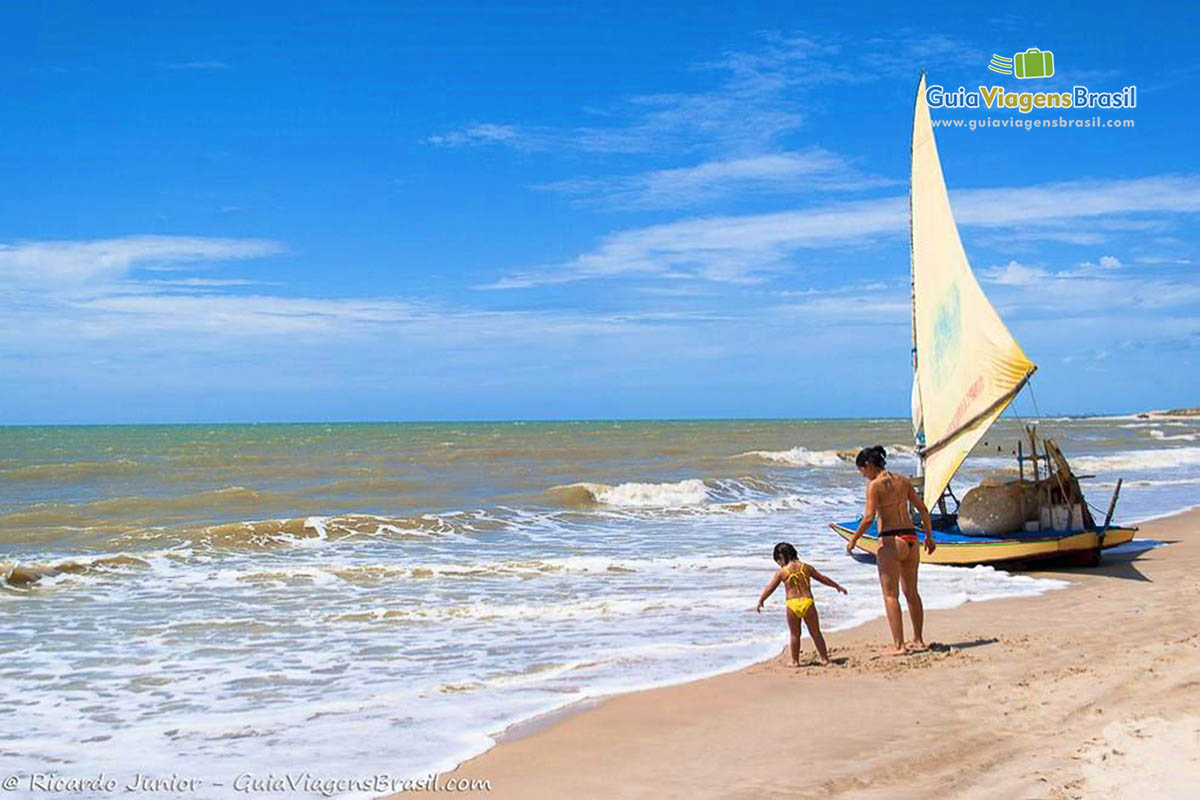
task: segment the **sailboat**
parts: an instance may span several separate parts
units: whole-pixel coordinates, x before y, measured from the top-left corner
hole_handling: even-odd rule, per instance
[[[922,550],[923,562],[960,565],[1023,562],[1053,558],[1088,564],[1098,563],[1100,551],[1131,541],[1136,529],[1111,524],[1120,488],[1119,480],[1103,522],[1094,519],[1068,461],[1051,438],[1039,443],[1035,427],[1025,427],[1031,451],[1026,455],[1023,440],[1017,446],[1018,480],[997,490],[1015,504],[1007,513],[982,514],[982,519],[996,521],[993,529],[959,515],[963,509],[950,488],[950,481],[978,442],[1026,385],[1037,368],[1002,321],[973,274],[955,224],[934,137],[922,73],[915,103],[911,153],[910,206],[913,356],[912,420],[920,471],[914,482],[932,514],[937,547],[932,555]],[[871,555],[880,547],[874,522],[857,544]],[[832,529],[848,541],[860,522],[831,523]]]

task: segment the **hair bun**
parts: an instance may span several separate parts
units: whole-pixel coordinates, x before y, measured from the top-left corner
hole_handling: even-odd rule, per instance
[[[855,460],[856,466],[861,468],[868,464],[873,464],[883,470],[886,466],[887,453],[884,447],[880,445],[863,448],[858,454]]]

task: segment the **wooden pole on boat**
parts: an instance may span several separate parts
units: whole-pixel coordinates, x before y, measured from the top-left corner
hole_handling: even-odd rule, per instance
[[[1074,500],[1068,490],[1068,485],[1064,480],[1064,472],[1069,478],[1070,474],[1069,466],[1053,439],[1045,439],[1043,443],[1047,461],[1048,480],[1051,467],[1051,458],[1056,467],[1054,475],[1061,494],[1063,503],[1067,505],[1068,511],[1068,529],[1070,526],[1070,510]]]
[[[1119,477],[1107,511],[1103,527],[1097,531],[1097,543],[1095,553],[1095,563],[1098,563],[1104,547],[1104,542],[1107,530],[1110,525],[1115,512],[1115,508],[1122,485],[1123,479]]]
[[[1036,435],[1032,426],[1026,426],[1026,432],[1031,444],[1031,459],[1033,467],[1033,478],[1035,483],[1040,481],[1037,446],[1036,441]]]
[[[1023,443],[1019,438],[1018,441],[1017,455],[1019,474],[1020,500],[1019,504],[1023,530],[1027,529],[1028,519],[1028,510],[1026,507],[1026,494],[1024,484],[1024,466]]]
[[[1040,490],[1041,481],[1036,433],[1036,426],[1027,425],[1026,430],[1031,446],[1031,454],[1030,458],[1033,466],[1033,475],[1035,486]],[[1045,504],[1050,515],[1050,524],[1048,528],[1052,529],[1053,523],[1052,498],[1050,492],[1050,484],[1048,479],[1045,483]],[[1039,508],[1039,526],[1041,523],[1041,514]],[[1039,497],[1042,492],[1038,491]]]
[[[1115,508],[1122,485],[1123,479],[1119,477],[1108,508],[1103,526],[1098,533],[1098,546],[1102,548],[1105,534],[1110,525],[1115,512]]]

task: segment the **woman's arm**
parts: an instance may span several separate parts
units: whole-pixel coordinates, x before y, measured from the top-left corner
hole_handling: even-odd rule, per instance
[[[766,601],[779,585],[781,581],[780,571],[777,571],[765,588],[760,596],[756,609],[760,614],[763,606]]]
[[[835,581],[824,575],[814,568],[810,567],[809,576],[821,583],[831,587],[844,594],[848,594],[848,590],[843,587]]]
[[[852,552],[858,540],[874,520],[876,515],[876,504],[874,490],[874,482],[867,485],[866,503],[863,517],[851,539],[848,543],[846,548],[847,554]]]
[[[932,533],[932,522],[930,513],[922,498],[915,490],[911,483],[909,485],[908,498],[909,502],[912,506],[916,507],[921,517],[924,534],[924,542],[927,553],[933,553],[936,547]]]

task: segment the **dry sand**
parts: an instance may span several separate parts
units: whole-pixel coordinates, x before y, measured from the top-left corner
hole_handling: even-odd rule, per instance
[[[1143,524],[1139,537],[1171,544],[1131,555],[1107,555],[1101,568],[1033,572],[1069,580],[1073,587],[1036,597],[973,603],[927,614],[927,638],[935,644],[930,652],[898,658],[882,656],[889,638],[882,620],[827,636],[836,666],[792,668],[782,656],[737,672],[685,684],[613,697],[582,711],[532,726],[461,766],[452,776],[490,779],[492,798],[888,798],[1106,798],[1200,798],[1200,637],[1196,611],[1200,595],[1200,510]]]

